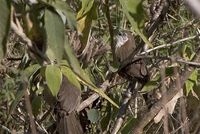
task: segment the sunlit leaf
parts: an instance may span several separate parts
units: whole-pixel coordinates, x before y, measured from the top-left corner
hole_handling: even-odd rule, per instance
[[[70,82],[71,83],[77,87],[78,89],[82,89],[81,88],[79,81],[78,81],[76,76],[74,72],[68,67],[64,66],[61,66],[61,72],[67,77]]]
[[[57,66],[53,65],[48,65],[46,68],[45,72],[45,76],[47,84],[47,85],[49,88],[53,96],[56,96],[60,88],[62,80],[62,75],[61,71]]]
[[[70,7],[66,1],[58,0],[50,2],[47,1],[49,0],[41,0],[44,2],[49,5],[53,6],[55,9],[61,11],[65,16],[67,21],[67,25],[68,24],[70,28],[72,28],[76,27],[76,20],[75,15]]]
[[[196,53],[195,53],[191,44],[187,44],[181,47],[183,48],[182,53],[182,54],[184,58],[184,59],[189,60],[191,60],[194,56]]]
[[[128,10],[130,15],[133,17],[135,22],[136,22],[137,26],[140,30],[143,30],[145,21],[145,12],[143,8],[143,1],[145,0],[127,0],[126,3],[127,7],[127,11]]]
[[[158,81],[150,81],[146,84],[145,85],[142,90],[142,92],[149,92],[153,90],[158,87]]]
[[[41,66],[38,64],[35,64],[31,65],[24,70],[23,72],[28,78],[32,76],[31,75],[37,71],[39,69],[40,69]]]
[[[195,69],[190,76],[186,82],[185,81],[186,94],[187,96],[190,92],[191,91],[192,91],[194,86],[196,85],[197,81],[197,79],[198,71]]]
[[[155,73],[153,77],[152,79],[151,77],[151,80],[145,84],[141,91],[144,92],[149,92],[157,88],[158,88],[159,84],[161,80],[160,73]]]
[[[66,39],[65,46],[66,57],[69,65],[75,73],[85,80],[88,81],[90,81],[90,78],[89,77],[85,72],[80,66],[80,64],[78,60],[75,56],[74,52],[69,43],[68,40],[67,41]]]
[[[93,6],[94,0],[82,0],[82,8],[80,10],[77,15],[77,20],[81,19],[83,17],[91,10]]]
[[[47,9],[45,11],[45,26],[47,37],[47,52],[46,52],[48,57],[49,57],[51,61],[53,61],[57,60],[59,62],[62,58],[64,50],[65,38],[65,34],[64,30],[65,30],[63,21],[62,20],[59,15],[55,12],[51,10]]]
[[[6,45],[7,37],[9,31],[10,25],[10,1],[8,0],[0,0],[0,19],[1,17],[0,22],[0,60],[4,55],[4,53],[6,49]]]
[[[81,41],[82,47],[81,45],[81,49],[82,51],[85,47],[87,43],[88,38],[92,23],[92,22],[96,17],[96,7],[94,1],[95,0],[82,0],[82,7],[78,13],[77,16],[77,28],[79,33],[81,33],[80,39]]]
[[[143,31],[144,22],[145,22],[144,12],[142,8],[142,2],[145,0],[136,0],[138,1],[133,0],[129,0],[123,1],[125,0],[119,0],[121,5],[122,5],[122,9],[125,14],[130,22],[134,31],[138,34],[149,47],[153,47],[153,46],[148,40],[144,34]]]

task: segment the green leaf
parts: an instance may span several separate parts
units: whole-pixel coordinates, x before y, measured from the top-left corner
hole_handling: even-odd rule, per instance
[[[130,22],[134,31],[138,34],[149,47],[153,47],[153,46],[148,40],[145,35],[144,35],[142,30],[143,30],[145,19],[144,12],[142,6],[142,2],[145,0],[129,0],[123,1],[125,0],[119,0],[121,5],[122,5],[122,9],[125,14]]]
[[[101,122],[101,127],[102,131],[105,131],[108,127],[110,121],[112,121],[111,116],[113,114],[111,110],[111,108],[112,108],[110,103],[109,102],[106,106],[105,114],[103,116],[105,117],[102,118],[100,124]]]
[[[32,101],[32,110],[34,115],[37,116],[39,113],[41,109],[42,101],[41,96],[35,96]]]
[[[10,116],[16,108],[18,104],[21,100],[24,95],[24,91],[22,86],[24,85],[20,84],[19,89],[18,88],[16,95],[15,93],[15,98],[13,102],[12,102],[10,106],[9,112]]]
[[[127,9],[128,10],[130,15],[131,15],[132,18],[133,16],[135,23],[136,23],[138,28],[141,30],[143,30],[145,22],[145,13],[143,7],[143,1],[145,0],[128,0],[126,1]]]
[[[62,75],[61,71],[57,66],[53,65],[47,65],[45,72],[45,76],[47,84],[47,85],[49,88],[53,96],[57,96],[57,94],[60,88],[62,80]]]
[[[95,123],[99,120],[100,116],[100,114],[98,110],[94,109],[89,109],[91,110],[87,111],[87,115],[89,120],[93,123]]]
[[[67,20],[67,22],[70,28],[72,28],[72,29],[76,27],[76,20],[75,15],[71,8],[70,7],[67,3],[66,1],[58,0],[50,2],[47,1],[49,0],[41,0],[44,2],[49,5],[50,5],[56,9],[57,10],[62,12],[62,14],[63,12]]]
[[[1,17],[0,22],[0,60],[3,57],[6,50],[6,45],[7,37],[10,27],[10,1],[8,0],[0,0],[0,19]]]
[[[69,65],[76,74],[80,74],[81,76],[82,72],[82,67],[81,69],[80,64],[78,60],[75,56],[74,52],[69,43],[67,39],[65,42],[64,50],[65,48],[66,58],[67,60]]]
[[[197,77],[198,73],[197,69],[195,69],[190,76],[186,82],[185,81],[186,94],[187,96],[190,92],[191,91],[192,91],[194,86],[196,85],[197,81]]]
[[[32,65],[31,65],[24,70],[23,72],[27,77],[28,78],[29,78],[37,71],[42,67],[38,64],[34,64]]]
[[[141,91],[144,92],[149,92],[153,90],[158,87],[158,81],[150,81],[146,84],[145,85]]]
[[[65,47],[66,57],[69,65],[75,73],[77,75],[84,79],[86,81],[90,81],[90,79],[89,75],[85,73],[85,72],[80,66],[80,64],[78,60],[75,56],[74,52],[71,47],[68,41],[69,40],[66,40],[65,45]]]
[[[78,13],[77,16],[77,20],[78,20],[84,17],[84,15],[85,17],[87,13],[91,10],[93,6],[94,0],[82,0],[82,7]]]
[[[120,132],[121,130],[121,134],[127,134],[131,131],[133,127],[136,122],[136,119],[134,117],[130,117],[129,119],[128,117],[128,120],[125,124],[121,129]]]
[[[82,0],[82,7],[78,13],[77,16],[77,28],[79,33],[81,33],[81,34],[80,38],[81,42],[82,45],[80,50],[83,50],[85,47],[87,43],[90,31],[92,24],[92,22],[95,18],[96,20],[96,3],[95,5],[94,0]]]
[[[81,90],[81,87],[79,81],[77,80],[77,76],[75,74],[70,68],[65,66],[61,66],[61,72],[67,77],[70,82],[71,83],[79,89]]]
[[[57,60],[59,63],[61,59],[62,59],[64,50],[65,38],[65,31],[64,24],[62,20],[59,15],[55,12],[51,10],[47,9],[45,11],[45,26],[47,37],[47,52],[46,52],[48,57],[49,57],[51,61],[53,61]]]

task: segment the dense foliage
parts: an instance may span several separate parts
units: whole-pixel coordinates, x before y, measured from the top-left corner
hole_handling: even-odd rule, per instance
[[[56,100],[64,75],[77,89],[81,90],[82,102],[77,110],[83,128],[85,133],[116,133],[119,131],[124,134],[131,133],[192,133],[197,134],[200,130],[199,75],[200,48],[199,47],[199,20],[182,0],[104,0],[100,1],[96,0],[0,0],[0,94],[0,133],[44,133],[54,133],[56,121],[54,108],[56,107],[54,101]],[[150,73],[150,81],[144,86],[142,90],[132,93],[132,97],[127,98],[126,94],[130,81],[129,81],[118,75],[118,71],[132,61],[136,57],[144,59]],[[134,56],[121,63],[117,59],[115,53],[115,38],[117,31],[122,31],[124,30],[131,31],[134,36],[138,48],[142,48]],[[123,105],[128,98],[129,105],[124,109]]]

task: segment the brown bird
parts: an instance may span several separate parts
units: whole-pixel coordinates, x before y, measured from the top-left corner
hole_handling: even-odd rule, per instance
[[[115,52],[116,56],[120,63],[121,62],[122,62],[128,58],[134,51],[136,49],[135,40],[131,33],[128,31],[124,32],[119,32],[117,36],[116,37],[116,47]]]
[[[149,80],[149,73],[147,69],[146,65],[143,59],[133,59],[132,61],[120,70],[119,69],[119,74],[127,79],[131,81],[133,81],[133,80],[138,82],[143,86],[139,87],[142,88],[145,83]],[[124,31],[126,32],[121,32],[117,35],[116,40],[116,47],[115,52],[116,56],[120,63],[121,63],[125,60],[130,57],[131,54],[135,54],[134,51],[136,51],[137,46],[136,45],[134,37],[129,31]]]
[[[81,99],[81,91],[75,86],[64,76],[63,77],[62,84],[60,89],[58,93],[57,100],[56,112],[57,114],[57,132],[60,134],[83,134],[83,130],[78,117],[76,111]]]
[[[51,129],[50,127],[50,132],[53,133],[57,132],[55,133],[60,134],[82,134],[84,133],[77,113],[76,112],[77,108],[80,103],[81,97],[81,91],[69,81],[67,77],[63,75],[62,82],[60,89],[56,98],[51,93],[46,84],[45,88],[46,87],[43,93],[45,101],[53,108],[54,108],[54,112],[56,116],[56,121],[55,125],[56,127],[56,131],[55,129],[53,125]]]

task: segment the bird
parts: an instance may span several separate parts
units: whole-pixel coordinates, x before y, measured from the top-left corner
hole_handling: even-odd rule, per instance
[[[136,48],[135,41],[134,37],[130,34],[132,33],[128,31],[124,32],[120,31],[116,37],[116,41],[115,54],[117,58],[118,61],[119,59],[119,62],[122,62],[128,58],[133,52]]]
[[[142,88],[149,80],[149,72],[145,63],[144,59],[138,58],[133,58],[129,63],[118,71],[121,76],[129,80],[130,81],[136,81],[140,84],[140,88]],[[116,57],[120,64],[124,62],[124,60],[127,60],[127,58],[132,57],[131,55],[134,54],[136,54],[137,48],[138,47],[136,44],[134,36],[132,35],[130,31],[121,31],[117,34],[116,39],[115,53]],[[134,57],[134,55],[133,56]]]
[[[56,118],[55,127],[52,131],[55,133],[60,134],[82,134],[84,133],[83,130],[81,123],[79,119],[78,114],[76,111],[80,103],[81,99],[81,91],[74,85],[70,82],[66,76],[62,75],[62,82],[60,88],[56,97],[51,94],[50,90],[47,90],[49,89],[44,90],[43,95],[45,100],[50,106],[54,108],[54,113]]]
[[[115,42],[115,56],[118,61],[118,63],[123,65],[120,65],[119,64],[118,74],[124,78],[128,80],[127,88],[123,94],[123,96],[122,94],[123,100],[118,113],[116,123],[113,128],[112,133],[116,133],[119,131],[120,127],[122,124],[128,108],[128,106],[132,107],[131,104],[135,104],[134,98],[138,97],[137,96],[138,91],[143,88],[144,84],[145,85],[149,78],[149,73],[145,63],[143,59],[141,58],[136,58],[135,55],[137,52],[139,48],[136,44],[134,36],[128,31],[121,31],[116,35]],[[123,66],[125,60],[131,61]]]
[[[78,106],[79,106],[81,99],[81,91],[69,81],[67,77],[63,76],[62,84],[57,96],[57,104],[56,108],[57,112],[57,132],[60,134],[83,134],[83,130],[79,119],[76,112]]]
[[[79,119],[77,115],[76,110],[81,100],[81,91],[68,80],[67,77],[64,76],[62,82],[62,84],[57,96],[57,102],[58,100],[57,107],[58,112],[57,115],[57,132],[60,134],[83,134],[83,130]]]

